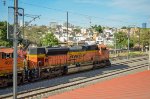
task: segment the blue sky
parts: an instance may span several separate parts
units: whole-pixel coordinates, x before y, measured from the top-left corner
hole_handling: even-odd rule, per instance
[[[62,23],[66,21],[66,11],[70,12],[69,13],[69,22],[73,24],[81,26],[86,27],[90,26],[90,19],[92,25],[96,24],[105,26],[118,27],[133,25],[140,26],[143,22],[147,22],[149,27],[150,21],[150,12],[149,14],[150,6],[150,0],[19,0],[19,7],[21,7],[25,9],[25,13],[28,14],[37,15],[41,15],[40,19],[35,20],[32,24],[47,25],[51,22],[55,22]],[[13,6],[13,0],[6,0],[6,6],[3,5],[2,0],[0,0],[0,21],[8,19],[7,18],[7,7],[9,6]],[[26,21],[30,21],[32,19],[30,18],[24,17]]]

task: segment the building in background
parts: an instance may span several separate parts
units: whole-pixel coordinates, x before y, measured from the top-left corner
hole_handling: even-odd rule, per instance
[[[147,23],[142,23],[142,28],[147,28]]]
[[[53,28],[57,28],[58,23],[56,22],[50,22],[50,27]]]

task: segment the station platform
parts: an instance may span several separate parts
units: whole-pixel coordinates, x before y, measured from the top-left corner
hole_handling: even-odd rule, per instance
[[[82,88],[76,89],[72,91],[66,92],[46,98],[44,99],[150,99],[150,71],[145,71],[143,72],[142,72],[134,74],[121,77],[120,77],[105,81],[92,85]]]

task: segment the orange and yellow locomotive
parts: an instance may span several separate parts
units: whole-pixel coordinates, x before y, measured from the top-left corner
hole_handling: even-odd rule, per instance
[[[101,45],[88,45],[73,47],[44,47],[30,48],[29,47],[27,51],[19,50],[18,51],[18,63],[17,67],[18,73],[18,83],[22,83],[26,82],[33,81],[45,78],[49,78],[57,76],[62,75],[73,73],[81,71],[88,70],[95,68],[103,67],[107,66],[111,66],[111,64],[109,60],[109,51],[107,47],[103,44],[99,44]],[[1,48],[0,51],[0,86],[2,87],[12,83],[12,79],[13,59],[13,49],[11,48]]]

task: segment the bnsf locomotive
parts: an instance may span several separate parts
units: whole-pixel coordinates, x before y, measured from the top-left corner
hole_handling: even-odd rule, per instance
[[[80,47],[42,47],[32,48],[28,48],[28,51],[18,50],[18,62],[17,66],[18,74],[18,84],[22,84],[23,83],[37,80],[45,78],[50,78],[58,76],[77,72],[102,67],[108,66],[112,66],[109,60],[109,51],[105,45],[103,44],[99,44],[101,45],[88,45]],[[13,75],[12,70],[13,72],[13,49],[11,48],[1,48],[0,51],[0,87],[8,86],[8,85],[12,84],[12,79]]]

